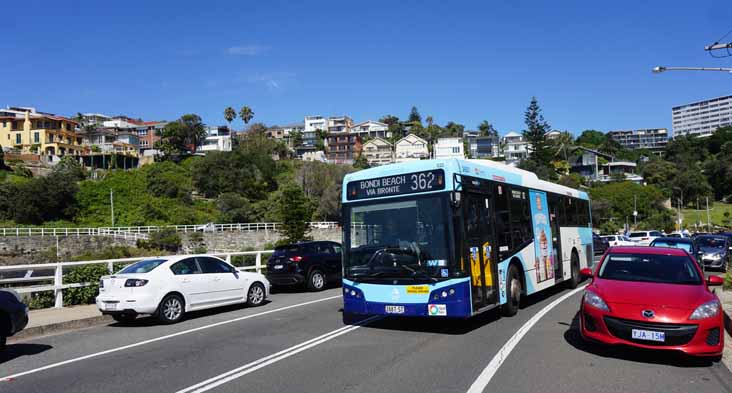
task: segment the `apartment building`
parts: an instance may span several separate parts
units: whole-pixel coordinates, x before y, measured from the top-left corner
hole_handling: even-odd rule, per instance
[[[376,137],[363,144],[363,153],[369,165],[376,166],[389,164],[394,162],[395,158],[392,144],[380,137]]]
[[[83,154],[85,149],[82,143],[82,138],[77,132],[78,123],[68,118],[38,111],[31,107],[9,107],[0,110],[0,146],[5,150],[18,150],[22,153],[30,153],[51,156],[78,155]]]
[[[617,142],[626,149],[632,150],[637,149],[646,149],[650,150],[654,153],[660,155],[664,152],[668,143],[668,130],[665,128],[655,128],[651,129],[617,130],[607,132],[607,136]]]
[[[308,146],[315,146],[317,143],[317,130],[328,132],[328,120],[322,116],[305,116],[304,122],[304,126],[302,131],[303,141],[303,145]]]
[[[349,133],[353,127],[353,122],[351,118],[347,116],[335,116],[328,118],[328,133]]]
[[[720,97],[694,102],[672,108],[672,126],[673,138],[680,136],[687,135],[698,136],[702,137],[711,135],[718,128],[732,125],[732,95],[728,96]]]
[[[145,121],[142,126],[137,128],[139,140],[139,150],[142,152],[153,149],[157,141],[161,140],[163,131],[168,122],[162,121]]]
[[[453,158],[464,158],[465,156],[464,147],[462,138],[454,137],[450,137],[446,138],[438,138],[436,142],[433,147],[434,158],[438,159]]]
[[[515,165],[529,156],[529,144],[522,135],[513,131],[505,135],[502,140],[502,143],[504,147],[503,151],[506,163],[510,165]]]
[[[356,134],[363,138],[367,137],[372,138],[390,138],[392,133],[388,131],[388,125],[377,121],[368,120],[363,122],[353,125],[350,132]]]
[[[357,135],[346,132],[341,133],[328,134],[327,141],[326,156],[330,162],[341,164],[351,164],[357,156],[362,150],[362,145],[361,138]]]

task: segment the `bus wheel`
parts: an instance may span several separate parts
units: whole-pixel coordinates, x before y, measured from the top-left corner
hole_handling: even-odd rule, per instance
[[[567,281],[567,285],[569,289],[574,289],[578,286],[580,278],[579,275],[579,260],[578,256],[576,252],[572,252],[571,261],[571,278]]]
[[[342,314],[343,325],[351,325],[357,322],[358,320],[357,315],[347,312],[343,311]]]
[[[508,267],[507,276],[506,295],[507,303],[501,306],[501,311],[504,316],[514,316],[518,311],[521,299],[522,286],[518,268],[513,264]]]

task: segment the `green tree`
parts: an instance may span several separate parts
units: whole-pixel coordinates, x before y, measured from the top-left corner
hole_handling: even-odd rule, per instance
[[[216,205],[221,214],[221,222],[228,223],[242,223],[255,221],[253,218],[254,211],[248,199],[234,192],[228,192],[220,195],[217,200]]]
[[[231,107],[227,107],[224,111],[224,117],[228,124],[229,124],[229,128],[231,129],[231,123],[237,116],[236,110]]]
[[[443,136],[450,137],[462,137],[465,130],[465,126],[461,124],[450,121],[445,125]]]
[[[361,169],[366,169],[370,167],[370,166],[364,154],[358,154],[356,159],[355,159],[353,164],[354,168]]]
[[[595,149],[601,145],[609,138],[603,132],[595,130],[584,130],[576,140],[577,145],[589,148]]]
[[[146,188],[148,192],[154,196],[158,197],[177,198],[187,203],[191,203],[192,182],[190,178],[190,172],[179,165],[169,161],[147,166],[142,169],[146,176]]]
[[[569,156],[572,155],[575,148],[574,139],[570,133],[566,131],[563,131],[556,137],[549,142],[552,147],[554,151],[554,156],[561,158],[565,161],[569,161]]]
[[[239,115],[240,119],[245,123],[245,125],[249,123],[254,116],[254,112],[252,110],[249,106],[243,106],[240,110]]]
[[[156,232],[152,232],[149,237],[149,240],[138,240],[137,244],[138,248],[142,248],[150,250],[158,250],[172,252],[178,252],[182,245],[182,241],[180,236],[174,228],[163,228]]]
[[[478,125],[479,135],[482,136],[489,136],[498,137],[498,133],[494,126],[486,120],[484,120]]]
[[[419,123],[421,126],[422,118],[419,112],[416,107],[417,106],[413,106],[411,109],[410,114],[408,119],[409,123]]]
[[[166,159],[175,159],[186,151],[189,145],[195,153],[196,148],[206,136],[206,131],[199,115],[191,114],[186,114],[176,121],[167,123],[162,133],[161,140],[156,143],[155,147],[163,152]]]
[[[192,150],[195,154],[196,149],[207,136],[207,132],[200,116],[193,114],[185,114],[179,120],[182,125],[182,129],[184,134],[184,142],[192,146]]]
[[[293,184],[288,184],[283,187],[277,207],[278,212],[281,219],[280,232],[287,242],[295,242],[305,240],[310,229],[308,222],[312,214],[311,202],[306,198],[301,188]]]
[[[294,131],[291,135],[290,133],[290,139],[293,147],[303,146],[303,137],[302,132],[298,131]]]
[[[404,133],[404,128],[398,117],[391,115],[385,115],[379,119],[379,122],[383,123],[388,125],[388,131],[391,135],[390,143],[393,143],[398,140],[405,136]]]
[[[551,130],[550,125],[545,121],[536,97],[532,97],[530,104],[525,113],[525,120],[526,128],[523,132],[524,139],[529,143],[529,157],[527,165],[535,170],[537,175],[544,179],[552,179],[556,177],[551,168],[552,154],[551,147],[546,138],[546,133]]]
[[[665,195],[669,196],[671,195],[674,181],[678,174],[678,170],[673,163],[663,160],[657,160],[647,163],[643,168],[641,174],[647,184],[655,185],[664,192]]]
[[[52,173],[60,175],[72,181],[81,181],[86,177],[86,173],[84,169],[75,156],[65,155],[53,168]]]

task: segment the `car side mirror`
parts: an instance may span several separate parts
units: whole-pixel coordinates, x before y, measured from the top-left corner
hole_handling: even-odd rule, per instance
[[[707,280],[707,284],[710,286],[719,286],[723,284],[724,283],[724,279],[721,277],[714,275],[710,275]]]
[[[593,272],[592,269],[588,268],[582,268],[580,271],[580,275],[585,278],[590,278],[593,276]]]

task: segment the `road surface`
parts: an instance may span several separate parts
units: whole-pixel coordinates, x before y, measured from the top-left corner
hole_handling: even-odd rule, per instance
[[[516,317],[502,318],[496,313],[488,313],[470,320],[386,319],[372,320],[363,326],[344,327],[342,323],[340,289],[334,288],[318,293],[285,292],[272,295],[270,303],[258,308],[232,307],[193,314],[178,325],[162,326],[147,318],[128,326],[113,324],[11,344],[0,357],[0,377],[13,377],[0,383],[0,392],[34,393],[63,392],[394,392],[407,393],[480,391],[486,382],[489,392],[732,392],[732,373],[721,363],[697,362],[663,353],[610,349],[587,345],[578,336],[576,314],[581,295],[559,288],[531,297]],[[539,313],[543,314],[510,351],[505,351],[506,343]],[[484,377],[489,365],[503,347],[503,361],[487,382]],[[564,297],[562,301],[548,311],[546,307]]]

